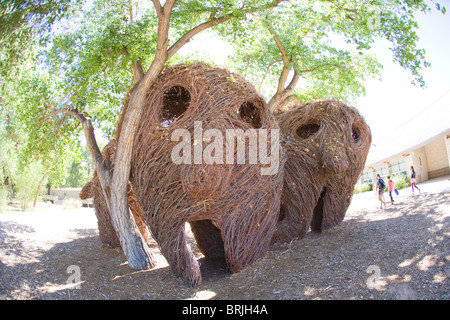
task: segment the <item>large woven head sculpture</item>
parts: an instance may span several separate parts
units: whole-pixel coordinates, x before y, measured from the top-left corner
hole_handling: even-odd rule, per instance
[[[313,231],[322,231],[334,226],[343,220],[353,194],[354,186],[363,169],[371,142],[371,135],[369,127],[356,109],[338,101],[332,100],[323,100],[302,105],[298,105],[278,116],[282,139],[281,143],[286,153],[285,175],[279,221],[273,241],[286,242],[296,238],[303,238],[310,226]]]
[[[194,286],[202,282],[199,266],[185,238],[185,224],[189,222],[198,246],[206,257],[224,257],[231,272],[237,272],[263,255],[269,248],[278,218],[283,177],[284,153],[279,149],[278,124],[270,113],[262,96],[243,78],[226,70],[210,67],[204,64],[196,64],[189,66],[178,65],[165,70],[148,93],[147,104],[138,127],[132,154],[131,182],[137,199],[143,211],[143,217],[150,228],[152,235],[175,274]]]

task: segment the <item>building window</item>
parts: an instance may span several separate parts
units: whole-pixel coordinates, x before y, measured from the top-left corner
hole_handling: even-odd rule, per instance
[[[407,176],[408,175],[407,171],[406,162],[403,158],[403,160],[392,162],[391,161],[389,169],[392,176],[397,175]]]
[[[362,182],[365,183],[370,184],[368,185],[373,185],[372,174],[372,172],[364,172],[362,175]]]
[[[385,177],[389,175],[388,170],[386,166],[384,166],[377,168],[375,171],[375,177],[378,174],[380,174],[381,177]]]

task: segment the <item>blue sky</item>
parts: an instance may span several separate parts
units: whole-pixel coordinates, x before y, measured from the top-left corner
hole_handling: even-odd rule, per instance
[[[402,68],[396,62],[392,62],[392,55],[386,42],[379,41],[373,48],[379,60],[383,64],[382,81],[369,79],[366,84],[366,96],[359,98],[355,105],[365,118],[371,128],[374,142],[384,139],[391,131],[418,114],[426,117],[425,109],[438,99],[447,99],[450,108],[450,19],[449,14],[443,14],[435,10],[430,14],[416,14],[419,25],[418,34],[420,38],[417,46],[425,49],[427,61],[431,62],[431,67],[422,70],[427,87],[423,88],[411,84],[412,77],[410,72]]]

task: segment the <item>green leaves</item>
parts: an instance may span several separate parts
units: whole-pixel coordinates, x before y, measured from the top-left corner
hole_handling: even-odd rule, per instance
[[[442,6],[438,3],[436,3],[435,6],[437,10],[442,12],[444,14],[446,13],[446,9],[445,6]]]
[[[44,46],[50,38],[50,32],[52,24],[56,21],[62,18],[65,14],[69,12],[69,8],[74,7],[81,1],[77,0],[59,0],[49,1],[27,0],[4,0],[0,2],[0,24],[1,28],[0,37],[0,75],[5,79],[12,75],[13,68],[32,56],[33,47],[39,44]]]
[[[414,78],[413,82],[422,86],[426,85],[420,72],[429,65],[425,58],[425,51],[417,46],[417,23],[414,19],[414,12],[432,10],[425,1],[392,0],[387,2],[379,0],[356,1],[352,0],[304,0],[287,2],[267,12],[247,15],[245,19],[239,21],[240,27],[230,24],[219,27],[220,34],[235,48],[236,53],[233,59],[233,67],[248,78],[265,93],[266,97],[273,97],[282,88],[287,89],[289,81],[295,71],[300,77],[295,95],[303,102],[313,99],[334,97],[345,100],[351,100],[364,93],[364,81],[369,77],[378,76],[381,66],[369,52],[376,38],[386,38],[392,45],[393,59],[405,68],[410,70]],[[286,78],[282,76],[286,69],[290,71],[290,77]]]
[[[158,19],[151,2],[142,0],[100,0],[83,2],[78,0],[41,1],[35,0],[8,0],[0,2],[0,78],[2,102],[17,125],[20,136],[20,154],[24,166],[27,159],[46,159],[46,170],[57,173],[52,179],[63,180],[62,169],[71,165],[73,158],[79,155],[81,129],[78,122],[62,113],[41,123],[41,118],[58,108],[75,108],[88,117],[108,141],[114,136],[116,124],[126,94],[134,84],[130,66],[132,62],[140,62],[146,71],[155,57],[158,29]],[[302,101],[335,97],[344,100],[352,100],[364,93],[364,83],[367,78],[378,75],[381,66],[369,52],[376,39],[383,38],[390,41],[393,59],[403,67],[410,70],[416,84],[425,85],[420,71],[429,65],[425,58],[425,50],[417,47],[417,24],[414,18],[414,12],[435,10],[446,13],[445,7],[437,3],[429,5],[425,0],[299,0],[295,1],[179,0],[172,11],[169,34],[169,47],[195,27],[222,18],[227,21],[212,28],[234,47],[235,53],[229,67],[244,75],[262,91],[268,100],[275,96],[284,98],[293,93]],[[206,59],[198,54],[187,58],[175,56],[165,64]]]
[[[10,147],[5,154],[14,153],[13,163],[6,163],[3,168],[15,168],[4,174],[12,180],[17,174],[36,162],[41,163],[45,171],[55,184],[64,180],[68,173],[67,169],[73,158],[79,154],[80,128],[79,123],[64,116],[53,117],[47,121],[40,121],[47,113],[57,107],[57,103],[54,103],[60,95],[56,79],[45,72],[34,67],[29,62],[22,64],[14,82],[7,82],[1,94],[4,108],[8,112],[4,115],[9,119],[5,128],[12,133],[5,137],[5,141]]]
[[[131,61],[141,60],[144,67],[149,65],[156,49],[157,21],[156,16],[151,7],[141,7],[130,1],[110,1],[100,0],[93,3],[91,7],[81,10],[77,16],[62,22],[61,27],[63,32],[56,36],[51,49],[41,55],[53,74],[58,74],[64,83],[62,93],[70,99],[70,105],[86,112],[92,117],[95,126],[102,130],[108,140],[114,136],[115,125],[122,106],[126,92],[130,90],[133,84],[130,67]]]

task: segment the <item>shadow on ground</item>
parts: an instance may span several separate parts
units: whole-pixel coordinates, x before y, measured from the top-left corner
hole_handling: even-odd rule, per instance
[[[207,261],[199,256],[204,283],[198,288],[188,287],[174,276],[164,259],[160,257],[160,264],[151,270],[137,271],[129,268],[121,250],[101,248],[96,229],[74,229],[77,235],[76,239],[62,243],[57,243],[49,249],[33,252],[27,262],[13,264],[0,261],[0,299],[238,299],[449,299],[448,279],[449,271],[449,194],[437,194],[405,199],[385,210],[359,208],[348,212],[345,220],[337,227],[320,234],[310,233],[304,239],[276,246],[264,257],[238,274],[230,275],[221,261]],[[28,253],[24,244],[27,234],[32,234],[36,231],[25,224],[0,221],[0,258],[17,256],[26,261]],[[79,275],[67,270],[72,265],[80,271]],[[155,245],[151,250],[158,256],[160,254]]]

